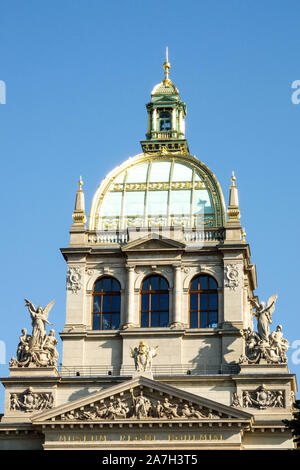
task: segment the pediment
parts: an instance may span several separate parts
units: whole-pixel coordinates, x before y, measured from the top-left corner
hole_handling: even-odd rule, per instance
[[[164,421],[185,422],[189,421],[214,422],[230,421],[247,423],[251,421],[252,415],[245,412],[159,382],[143,376],[138,377],[72,402],[34,415],[31,419],[33,424],[39,425],[72,424],[95,423],[104,424],[120,422],[135,422]]]
[[[181,249],[181,250],[185,249],[185,244],[182,243],[175,240],[170,239],[159,236],[159,238],[157,234],[151,234],[146,237],[138,239],[128,243],[122,247],[122,251],[138,251],[143,250],[147,251],[162,250],[166,251],[167,250],[176,250]]]
[[[153,100],[153,102],[158,103],[163,102],[161,103],[170,102],[174,102],[178,101],[177,97],[170,96],[164,95],[163,96],[155,97]]]

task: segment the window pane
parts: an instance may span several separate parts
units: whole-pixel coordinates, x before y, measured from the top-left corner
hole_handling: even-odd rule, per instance
[[[166,191],[149,191],[148,196],[148,210],[149,216],[160,215],[166,215],[167,213],[167,208],[168,192]]]
[[[198,290],[198,278],[197,278],[193,280],[190,287],[190,290]]]
[[[155,276],[151,277],[151,290],[159,290],[159,278],[158,276]]]
[[[190,297],[190,309],[193,310],[198,310],[198,295],[196,294],[191,294]]]
[[[201,276],[200,279],[200,289],[203,290],[207,290],[208,288],[208,276]]]
[[[201,312],[203,310],[207,310],[208,308],[208,295],[206,294],[200,294],[200,308]]]
[[[149,316],[148,312],[142,312],[141,315],[141,327],[149,327]]]
[[[151,182],[168,182],[169,180],[170,169],[171,163],[169,162],[153,162],[151,170],[151,172],[149,180]]]
[[[116,216],[120,215],[121,211],[122,192],[110,192],[105,195],[101,208],[100,216]]]
[[[217,310],[218,301],[217,296],[218,298],[217,294],[210,294],[209,299],[209,306],[210,310]]]
[[[158,303],[159,295],[157,294],[152,294],[151,297],[151,310],[158,310],[159,308],[159,301]]]
[[[112,312],[114,312],[119,313],[120,311],[120,297],[118,294],[117,296],[113,296],[111,297],[112,301]]]
[[[191,181],[192,179],[192,170],[191,168],[181,164],[175,162],[173,172],[173,176],[172,181]]]
[[[142,290],[146,291],[149,290],[150,286],[149,288],[150,284],[150,280],[148,279],[146,280],[145,280],[142,286]]]
[[[118,282],[118,280],[117,282],[114,278],[112,281],[112,291],[117,292],[121,291],[120,290],[120,286]]]
[[[93,330],[100,330],[100,314],[94,314],[93,317],[93,324],[92,326]]]
[[[163,327],[167,327],[168,325],[168,312],[160,312],[160,326]]]
[[[103,285],[103,291],[108,292],[112,291],[111,290],[111,280],[112,282],[111,278],[104,278],[102,279]]]
[[[109,296],[103,296],[102,311],[103,312],[110,312],[111,310],[111,297]]]
[[[217,289],[217,284],[215,280],[211,277],[209,279],[209,288],[212,289]]]
[[[102,328],[103,330],[107,329],[111,329],[110,316],[110,314],[103,314],[102,317]]]
[[[168,283],[164,278],[160,278],[160,289],[163,290],[168,290],[169,286],[168,287]]]
[[[93,299],[93,312],[100,312],[101,310],[101,297],[99,296],[94,296]]]
[[[148,311],[149,309],[149,294],[144,294],[143,296],[142,294],[141,309],[141,310],[146,311],[144,310]]]
[[[111,328],[114,329],[119,329],[120,317],[120,315],[118,314],[112,314],[112,323]]]
[[[159,326],[159,316],[158,312],[151,312],[151,327],[155,327]]]
[[[207,326],[207,312],[200,312],[200,328],[206,328]]]
[[[196,312],[190,312],[190,328],[198,328],[198,313]]]
[[[181,215],[186,214],[190,214],[191,210],[191,191],[189,190],[173,190],[171,193],[170,209],[170,213],[173,214]]]
[[[94,292],[101,292],[102,281],[100,280],[98,281],[97,281],[94,287]]]
[[[217,316],[217,312],[210,312],[209,315],[209,327],[214,328],[216,328],[218,325]]]
[[[126,197],[125,201],[126,201],[124,209],[124,215],[127,216],[143,216],[144,214],[144,210],[145,192],[143,191],[135,191],[133,192],[126,192]]]
[[[213,209],[211,204],[209,192],[206,190],[195,190],[194,193],[194,213],[200,215],[204,214],[205,213],[212,213]]]
[[[169,295],[167,294],[161,294],[160,297],[160,310],[168,310],[169,306]]]
[[[128,172],[127,179],[127,183],[139,183],[146,182],[147,172],[148,168],[148,164],[143,164],[141,165],[136,165],[129,169]]]

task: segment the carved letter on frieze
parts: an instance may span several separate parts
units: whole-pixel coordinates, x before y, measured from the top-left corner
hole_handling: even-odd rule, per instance
[[[235,290],[239,285],[239,274],[238,265],[230,264],[225,267],[225,276],[226,276],[224,285],[232,290]]]
[[[49,393],[35,393],[30,386],[26,391],[21,394],[13,393],[10,396],[10,411],[21,411],[28,412],[39,411],[52,408],[54,403],[53,394]]]
[[[67,276],[67,288],[76,294],[82,287],[82,276],[80,270],[80,268],[71,267],[68,271]]]

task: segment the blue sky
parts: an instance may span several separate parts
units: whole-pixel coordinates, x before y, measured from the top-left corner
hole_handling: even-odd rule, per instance
[[[276,291],[279,295],[272,325],[282,324],[284,333],[291,344],[300,339],[298,295],[299,283],[299,138],[300,106],[292,103],[292,82],[300,78],[300,4],[296,1],[261,0],[153,1],[50,0],[1,0],[0,5],[0,79],[6,83],[6,105],[0,105],[0,137],[2,222],[1,239],[1,299],[0,340],[6,342],[6,363],[15,354],[21,327],[30,328],[30,319],[24,304],[24,297],[44,306],[55,297],[56,303],[50,315],[57,333],[62,330],[65,318],[65,285],[66,265],[58,248],[67,246],[78,176],[83,176],[87,213],[97,186],[108,171],[129,157],[140,152],[139,141],[144,138],[147,123],[145,103],[149,101],[151,88],[163,78],[164,49],[168,44],[172,78],[187,104],[187,136],[191,152],[212,169],[220,182],[227,203],[231,172],[236,173],[242,219],[258,274],[258,295],[264,301]],[[300,364],[295,364],[296,350],[291,348],[288,353],[290,370],[300,376]],[[0,365],[0,376],[8,375],[8,365]],[[1,386],[0,409],[3,410],[3,390]]]

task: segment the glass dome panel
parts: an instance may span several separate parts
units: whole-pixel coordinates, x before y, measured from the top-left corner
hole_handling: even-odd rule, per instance
[[[177,163],[175,163],[174,166],[173,170],[173,174],[172,181],[191,181],[193,172],[192,168],[188,167],[188,166]]]
[[[140,216],[144,215],[145,193],[144,191],[138,191],[136,192],[127,192],[125,198],[124,215],[133,216]]]
[[[148,196],[148,214],[151,215],[166,215],[167,213],[168,192],[166,191],[149,191]]]
[[[182,214],[180,215],[186,214],[190,214],[191,208],[191,191],[189,190],[183,190],[179,191],[174,189],[171,193],[170,210],[170,214]]]
[[[103,203],[101,209],[101,216],[117,216],[120,214],[121,210],[122,196],[122,192],[109,192],[104,198]]]
[[[138,165],[131,167],[128,171],[127,178],[127,182],[130,183],[137,183],[137,182],[141,183],[146,182],[147,176],[148,164],[141,164],[143,165]]]
[[[204,214],[211,213],[214,211],[213,210],[209,193],[207,190],[195,190],[194,193],[194,213],[197,214]]]
[[[152,182],[167,182],[169,181],[170,173],[171,162],[153,162],[150,175],[149,181]]]

